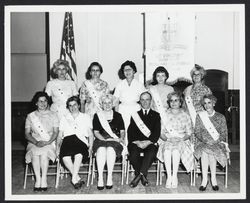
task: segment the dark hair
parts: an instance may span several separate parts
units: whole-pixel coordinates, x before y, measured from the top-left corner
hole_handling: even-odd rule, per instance
[[[73,101],[78,102],[76,103],[80,106],[81,105],[80,100],[81,99],[77,96],[73,96],[69,98],[68,98],[66,102],[66,106],[69,110],[69,103]]]
[[[57,72],[58,66],[63,65],[64,65],[65,69],[66,67],[66,71],[70,76],[71,74],[71,69],[69,65],[69,62],[67,60],[63,60],[59,59],[55,61],[52,68],[51,67],[50,73],[51,77],[55,79],[56,78],[58,78],[58,76],[56,72]]]
[[[173,96],[177,96],[180,100],[181,106],[179,107],[182,107],[184,100],[182,94],[179,92],[174,91],[174,92],[169,93],[167,96],[167,102],[170,108],[171,108],[170,103],[170,101]]]
[[[162,66],[158,66],[153,73],[153,80],[152,78],[153,82],[150,84],[154,85],[158,84],[156,77],[157,73],[165,73],[166,77],[166,78],[165,82],[169,77],[169,74],[167,70]]]
[[[139,98],[141,99],[141,98],[144,94],[148,94],[150,97],[152,101],[152,96],[150,92],[146,91],[141,93]]]
[[[93,66],[98,66],[100,70],[101,73],[103,73],[103,69],[101,65],[97,62],[92,62],[89,66],[85,75],[86,79],[88,80],[92,78],[92,77],[90,73]]]
[[[36,103],[37,103],[40,97],[45,97],[48,103],[48,106],[52,105],[51,104],[51,100],[47,93],[42,91],[37,91],[39,92],[36,92],[32,99],[32,103],[31,101],[33,108],[31,109],[37,109]]]
[[[206,98],[209,99],[214,102],[215,105],[217,101],[217,98],[212,94],[208,94],[204,95],[201,99],[200,102],[202,105],[203,107],[204,105],[204,101]]]
[[[124,62],[121,66],[121,67],[118,72],[118,75],[120,79],[125,79],[124,70],[125,66],[130,66],[136,74],[137,70],[135,63],[131,61],[128,60]]]

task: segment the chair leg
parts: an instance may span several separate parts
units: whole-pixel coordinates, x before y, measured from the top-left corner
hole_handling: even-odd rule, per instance
[[[61,166],[59,160],[57,160],[57,164],[56,175],[56,181],[55,188],[58,188],[59,184],[60,174]]]
[[[160,185],[159,184],[159,174],[160,166],[160,162],[161,161],[157,160],[157,167],[156,171],[157,169],[156,176],[156,180],[157,178],[156,182],[156,186]]]
[[[124,157],[122,157],[122,172],[121,185],[125,184],[124,183],[124,179],[126,168],[126,158]]]
[[[162,174],[163,164],[161,162],[160,167],[160,171],[159,176],[160,182],[159,180],[160,183],[158,184],[162,185]]]
[[[93,185],[93,183],[95,175],[95,159],[94,157],[92,163],[92,167],[91,180],[91,185]]]
[[[89,162],[88,172],[87,177],[87,186],[86,184],[87,188],[89,186],[90,178],[91,176],[92,178],[92,170],[91,172],[92,168],[92,157],[90,157]]]
[[[28,170],[28,164],[26,164],[25,171],[24,179],[24,183],[23,188],[26,189],[27,176]]]
[[[226,164],[225,169],[225,188],[227,188],[228,182],[228,164]]]
[[[126,184],[128,184],[129,175],[130,167],[130,163],[128,159],[127,162],[127,169],[126,180]]]

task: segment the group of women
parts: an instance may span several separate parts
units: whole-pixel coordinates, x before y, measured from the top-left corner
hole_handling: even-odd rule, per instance
[[[96,156],[98,175],[97,190],[109,189],[113,188],[112,174],[115,162],[124,152],[127,144],[126,131],[129,125],[131,114],[141,108],[138,103],[141,93],[148,90],[153,98],[152,109],[160,113],[162,126],[159,142],[158,159],[165,163],[167,174],[166,188],[176,188],[178,184],[177,173],[180,159],[189,172],[193,166],[193,156],[201,160],[202,168],[202,182],[199,189],[204,192],[208,182],[207,173],[210,165],[212,189],[218,190],[215,171],[217,161],[224,167],[227,160],[225,146],[227,131],[225,117],[214,110],[216,99],[209,88],[203,84],[205,69],[197,65],[191,70],[192,84],[184,90],[184,98],[181,93],[174,91],[173,87],[166,84],[169,75],[167,70],[161,66],[154,71],[152,84],[145,88],[143,84],[134,78],[137,71],[135,63],[131,61],[124,62],[119,71],[121,80],[115,88],[114,95],[110,94],[108,83],[100,78],[103,71],[102,66],[96,62],[91,63],[86,72],[86,78],[79,90],[79,96],[75,83],[71,80],[67,79],[70,69],[68,62],[63,60],[56,60],[51,71],[52,80],[48,82],[44,92],[39,92],[34,96],[33,101],[36,106],[36,110],[27,115],[25,129],[25,135],[28,142],[26,157],[26,163],[32,163],[36,179],[34,191],[47,191],[47,173],[49,160],[54,161],[58,155],[65,166],[71,174],[71,182],[75,189],[79,189],[84,183],[78,173],[82,162],[86,161],[91,154]],[[106,186],[104,183],[103,172],[105,164],[107,164],[107,175]],[[50,107],[50,96],[53,100]],[[194,151],[192,145],[194,139]]]

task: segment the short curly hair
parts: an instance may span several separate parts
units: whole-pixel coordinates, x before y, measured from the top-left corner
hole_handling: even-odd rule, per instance
[[[71,96],[71,97],[67,99],[66,104],[67,109],[69,109],[69,103],[73,101],[75,101],[79,106],[79,108],[81,104],[80,99],[78,96]]]
[[[100,63],[96,62],[92,62],[89,66],[85,75],[86,79],[89,80],[92,78],[91,74],[90,73],[93,66],[95,66],[99,67],[101,74],[103,73],[103,69]]]
[[[175,96],[179,98],[181,105],[180,107],[182,107],[184,100],[182,94],[179,92],[174,91],[174,92],[169,93],[167,96],[167,103],[170,108],[171,106],[170,105],[170,101],[173,96]]]
[[[55,61],[52,68],[51,69],[50,73],[51,77],[55,79],[56,78],[58,78],[57,71],[59,68],[57,68],[61,65],[65,65],[63,66],[66,68],[66,72],[70,75],[71,75],[71,69],[69,65],[69,62],[66,60],[59,59]]]
[[[204,101],[206,98],[209,99],[214,102],[215,105],[217,101],[217,98],[212,94],[208,94],[204,95],[200,100],[200,104],[201,103],[203,107],[204,105]]]
[[[118,75],[120,79],[125,79],[124,70],[125,66],[130,66],[136,74],[137,70],[135,63],[131,61],[128,60],[124,62],[121,66],[118,72]]]
[[[115,97],[111,94],[108,93],[106,94],[101,95],[100,99],[99,97],[99,103],[102,109],[103,109],[103,102],[108,99],[108,100],[112,101],[112,105],[114,108],[115,104]]]
[[[165,73],[166,77],[166,81],[169,77],[169,74],[167,70],[162,66],[158,66],[153,73],[153,79],[152,77],[153,82],[152,80],[152,85],[154,85],[158,84],[156,77],[157,73]]]
[[[199,71],[201,75],[201,79],[203,80],[206,74],[206,70],[201,66],[197,64],[195,64],[195,67],[190,71],[190,75],[192,79],[195,71]]]

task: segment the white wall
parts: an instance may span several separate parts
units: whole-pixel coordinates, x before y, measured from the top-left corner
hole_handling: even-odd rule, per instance
[[[120,67],[121,63],[128,59],[134,61],[139,69],[139,73],[143,74],[143,62],[142,58],[143,40],[143,26],[141,13],[73,13],[73,18],[75,37],[78,73],[78,84],[80,85],[84,79],[84,75],[89,64],[94,61],[98,61],[103,65],[104,71],[102,78],[110,83],[111,88],[114,88],[118,81],[117,71]],[[239,65],[238,60],[239,58],[237,49],[239,45],[239,41],[237,32],[238,26],[238,18],[236,13],[232,12],[200,12],[196,14],[196,34],[197,38],[195,46],[195,62],[203,66],[207,69],[220,69],[229,72],[229,89],[239,89],[239,74],[238,76]],[[50,24],[51,64],[59,57],[63,19],[64,13],[50,13]]]
[[[135,13],[73,13],[73,20],[76,49],[76,59],[78,75],[78,85],[79,87],[84,79],[85,81],[85,73],[90,63],[97,60],[103,67],[104,71],[101,77],[108,82],[112,90],[114,88],[119,80],[117,73],[122,63],[127,60],[131,60],[135,62],[138,70],[137,77],[143,73],[143,64],[142,55],[143,43],[142,39],[143,35],[143,26],[141,14]],[[62,13],[50,13],[50,56],[50,64],[52,65],[55,60],[59,57],[64,14]]]

